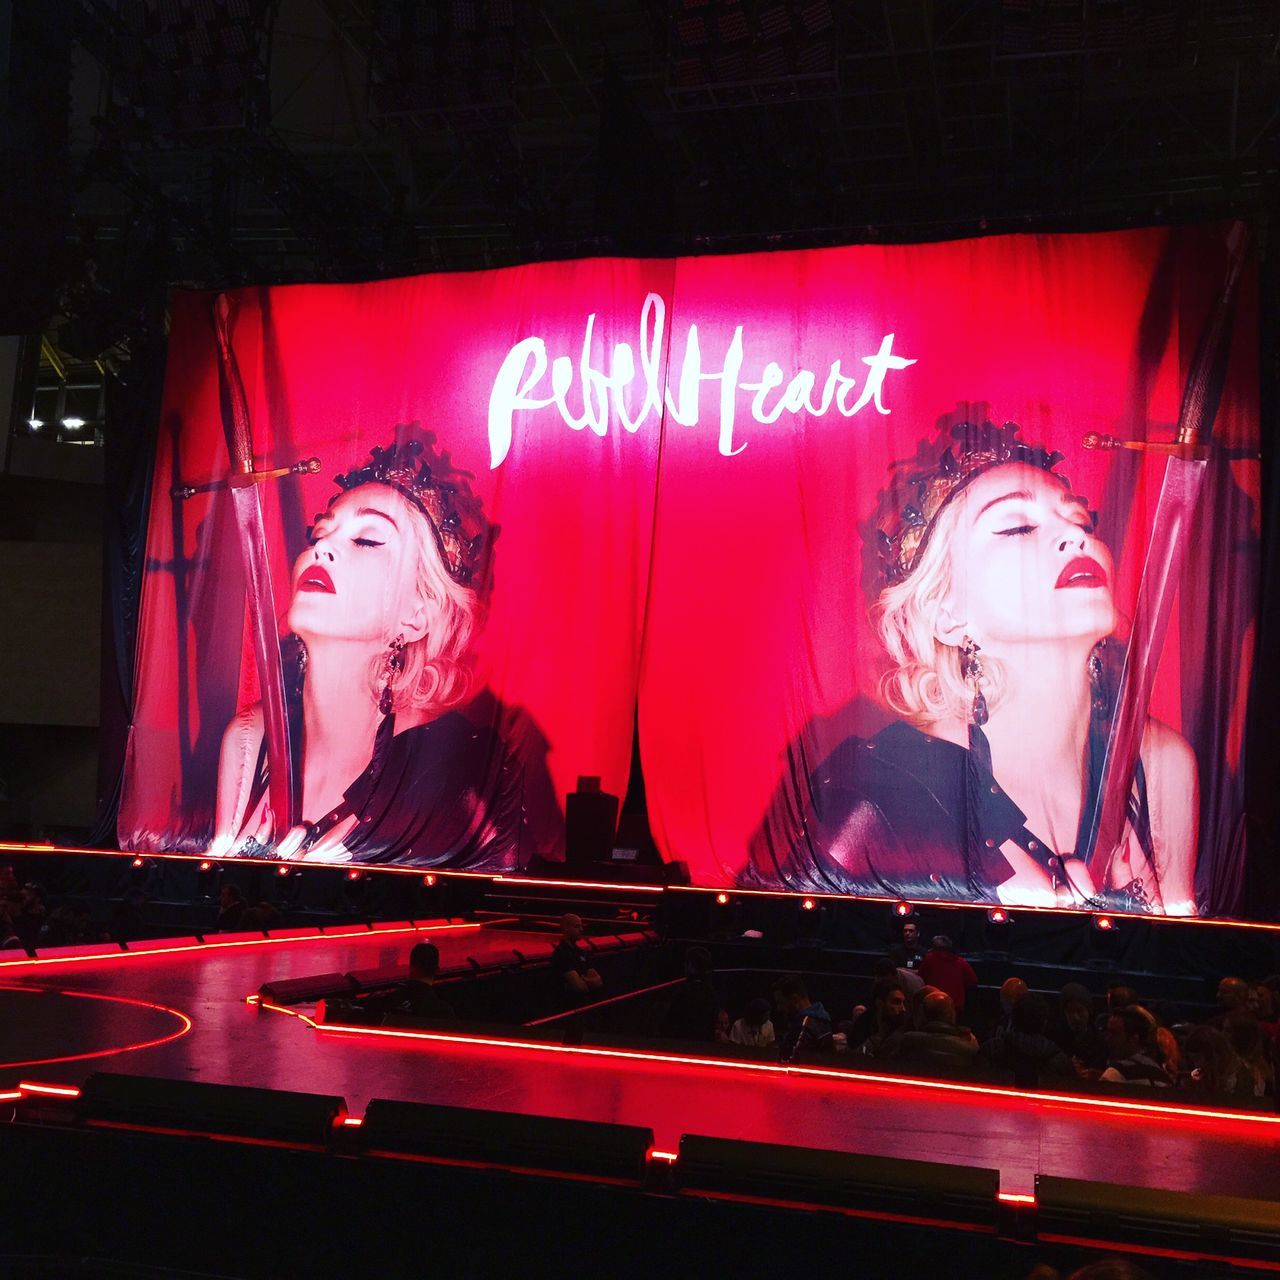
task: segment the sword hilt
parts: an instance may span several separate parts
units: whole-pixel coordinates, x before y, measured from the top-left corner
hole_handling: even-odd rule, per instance
[[[295,463],[289,466],[264,470],[233,473],[225,479],[194,485],[185,483],[171,488],[171,497],[184,501],[198,494],[222,489],[246,487],[293,474],[306,475],[318,474],[321,469],[320,459],[314,456]]]
[[[1128,440],[1097,432],[1089,432],[1084,435],[1082,442],[1084,449],[1099,451],[1128,450],[1192,460],[1208,459],[1212,451],[1208,445],[1191,440],[1160,441]]]

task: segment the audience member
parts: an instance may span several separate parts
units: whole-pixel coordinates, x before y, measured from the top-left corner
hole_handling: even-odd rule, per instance
[[[747,1005],[744,1014],[734,1022],[729,1033],[729,1039],[732,1044],[751,1047],[768,1047],[775,1043],[774,1025],[770,1017],[770,1004],[766,998],[754,998]]]
[[[1024,992],[1012,1006],[1009,1025],[997,1031],[994,1037],[983,1047],[983,1051],[993,1065],[1011,1070],[1014,1076],[1014,1085],[1032,1089],[1038,1085],[1042,1076],[1073,1077],[1076,1071],[1070,1058],[1053,1039],[1046,1034],[1048,1023],[1048,1006],[1041,995],[1026,991],[1023,983]]]
[[[913,970],[917,970],[924,957],[921,940],[919,925],[915,920],[907,918],[903,921],[901,926],[902,938],[902,948],[907,958],[907,966]]]
[[[803,979],[797,975],[787,975],[774,984],[773,991],[777,1025],[782,1028],[778,1038],[781,1062],[790,1062],[803,1050],[831,1048],[832,1022],[829,1014],[821,1002],[811,1000]]]
[[[1243,1008],[1226,1019],[1223,1030],[1235,1052],[1246,1069],[1253,1086],[1253,1096],[1260,1097],[1270,1094],[1273,1086],[1270,1046],[1266,1041],[1255,1018]]]
[[[977,975],[967,961],[955,952],[952,941],[947,935],[938,935],[933,938],[930,949],[921,963],[919,973],[923,982],[945,992],[952,1000],[957,1018],[963,1015],[969,991],[977,988]]]
[[[1196,1092],[1220,1098],[1237,1098],[1244,1100],[1253,1096],[1253,1083],[1250,1073],[1233,1049],[1226,1034],[1214,1027],[1206,1025],[1192,1029],[1184,1047],[1183,1058],[1188,1069],[1187,1086]]]
[[[417,1018],[452,1019],[456,1016],[451,1005],[441,997],[433,986],[439,970],[440,958],[438,947],[426,941],[414,945],[409,954],[409,980],[393,995],[385,999],[382,1006],[383,1015],[391,1013],[411,1015]]]
[[[219,932],[235,932],[241,929],[244,914],[247,908],[243,895],[239,887],[233,884],[222,885],[219,902],[220,908],[216,927]]]
[[[1087,988],[1078,983],[1067,983],[1062,987],[1056,1017],[1051,1025],[1051,1036],[1084,1077],[1096,1079],[1107,1064],[1107,1051],[1104,1035],[1094,1026],[1092,998]]]
[[[1022,978],[1014,976],[1003,981],[999,991],[999,1011],[995,1020],[990,1026],[986,1038],[989,1039],[1010,1029],[1013,1008],[1028,991],[1028,986]]]
[[[1238,977],[1224,977],[1219,983],[1216,995],[1219,1012],[1216,1017],[1210,1020],[1210,1024],[1221,1028],[1227,1017],[1246,1007],[1248,996],[1248,984]]]
[[[862,1038],[859,1046],[862,1053],[871,1057],[890,1057],[899,1051],[903,1037],[910,1025],[906,995],[902,983],[895,977],[883,977],[873,987],[871,1009],[872,1023],[867,1035]],[[848,1046],[854,1047],[851,1039]]]
[[[1151,1051],[1153,1038],[1153,1025],[1150,1015],[1133,1007],[1126,1005],[1108,1015],[1105,1034],[1108,1056],[1108,1065],[1099,1078],[1104,1082],[1159,1087],[1168,1087],[1174,1082]]]
[[[581,918],[577,914],[568,913],[562,916],[561,925],[562,938],[551,954],[550,967],[560,993],[567,993],[580,1001],[602,990],[603,983],[599,973],[590,965],[588,957],[578,945],[583,936],[583,926]]]
[[[888,953],[887,960],[891,971],[881,975],[877,965],[876,976],[896,976],[903,986],[904,992],[908,997],[923,986],[925,983],[911,963],[911,958],[904,947],[895,947]]]
[[[1246,1004],[1247,1011],[1257,1019],[1259,1028],[1268,1044],[1274,1041],[1280,1032],[1280,1020],[1277,1016],[1277,1002],[1271,989],[1266,983],[1250,984]]]
[[[663,1036],[676,1039],[705,1041],[714,1039],[721,1006],[719,998],[711,979],[712,957],[704,946],[692,946],[686,950],[684,958],[684,979],[673,989],[670,1004],[659,1028]]]
[[[904,1031],[900,1043],[900,1056],[913,1057],[927,1064],[963,1067],[971,1065],[979,1054],[979,1044],[970,1030],[957,1024],[955,1006],[951,996],[942,990],[935,990],[925,996],[922,1003],[923,1023],[920,1028]]]

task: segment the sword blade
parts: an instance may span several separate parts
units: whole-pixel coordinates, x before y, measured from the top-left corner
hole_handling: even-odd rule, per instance
[[[1169,459],[1167,465],[1148,542],[1148,548],[1118,690],[1112,727],[1104,760],[1098,805],[1095,812],[1088,857],[1103,868],[1107,868],[1123,837],[1132,786],[1148,716],[1150,700],[1172,613],[1173,602],[1184,563],[1190,523],[1194,515],[1208,464],[1204,460]],[[1100,889],[1106,877],[1099,876]]]
[[[239,534],[247,589],[247,605],[252,629],[267,752],[269,798],[275,822],[274,837],[278,840],[295,822],[292,758],[273,585],[271,581],[260,492],[257,485],[230,489]]]

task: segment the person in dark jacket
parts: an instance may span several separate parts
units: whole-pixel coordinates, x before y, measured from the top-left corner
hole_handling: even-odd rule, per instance
[[[676,1039],[705,1041],[714,1040],[721,1007],[720,1001],[712,980],[712,959],[709,951],[700,945],[686,949],[684,960],[685,979],[673,990],[671,1002],[660,1028],[662,1036]]]
[[[821,1002],[811,1000],[804,982],[798,975],[788,975],[779,980],[773,987],[774,1002],[777,1015],[775,1025],[782,1028],[778,1040],[780,1047],[780,1060],[785,1063],[792,1061],[798,1055],[811,1050],[827,1050],[832,1048],[832,1018]]]
[[[1055,1076],[1063,1079],[1076,1076],[1073,1064],[1057,1043],[1047,1035],[1048,1009],[1042,996],[1028,991],[1013,1004],[1008,1027],[1000,1029],[984,1048],[984,1052],[993,1065],[1012,1070],[1015,1085],[1025,1088],[1038,1087],[1043,1076]]]

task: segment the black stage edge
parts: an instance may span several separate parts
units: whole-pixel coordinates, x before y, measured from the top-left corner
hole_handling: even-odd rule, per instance
[[[274,911],[271,929],[392,920],[513,915],[547,921],[570,910],[591,919],[657,926],[667,938],[788,950],[801,970],[810,956],[845,954],[841,969],[859,971],[900,939],[901,911],[909,908],[925,943],[938,932],[949,935],[960,952],[985,965],[996,981],[1016,969],[1031,981],[1038,968],[1045,988],[1078,974],[1099,989],[1109,976],[1148,975],[1167,980],[1169,999],[1212,999],[1212,986],[1227,973],[1258,977],[1280,972],[1280,926],[1111,916],[1106,931],[1087,913],[984,908],[695,889],[674,885],[566,879],[556,875],[497,877],[403,870],[75,851],[0,845],[0,862],[11,862],[20,881],[38,883],[52,906],[68,903],[93,908],[95,928],[117,941],[213,934],[222,886],[235,885],[249,903],[267,903]],[[33,953],[41,944],[31,937],[24,942]]]

